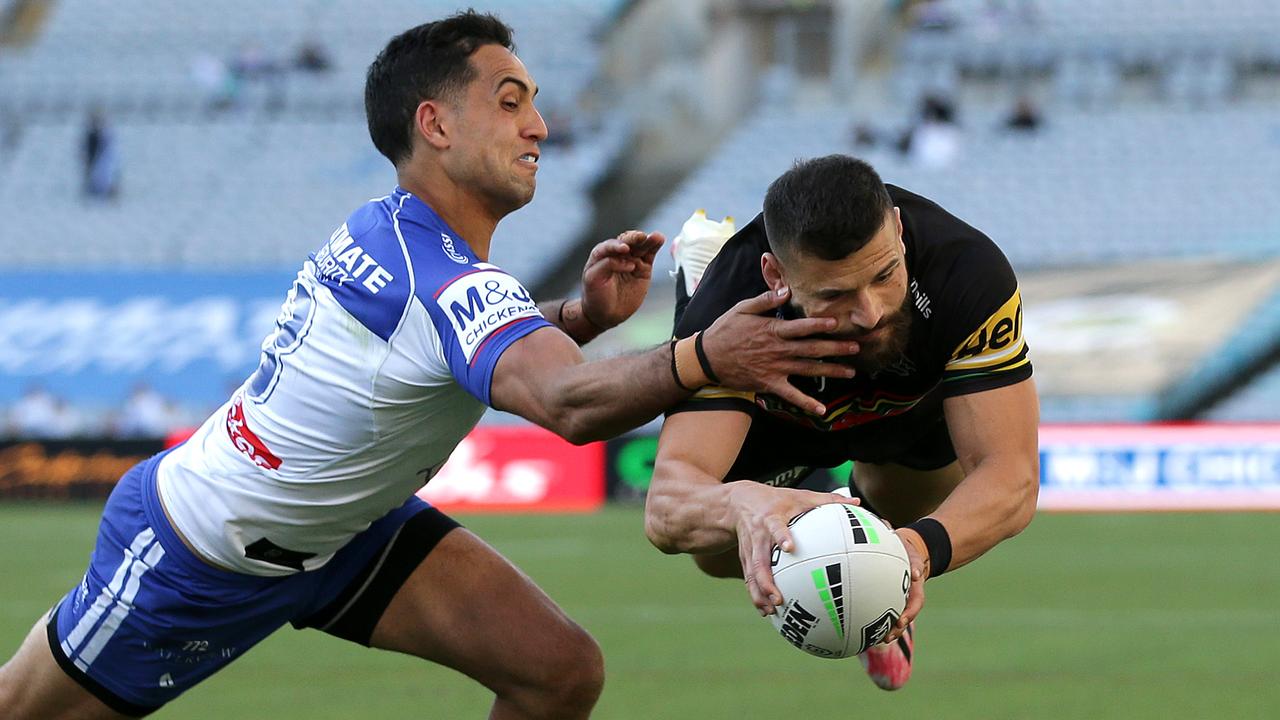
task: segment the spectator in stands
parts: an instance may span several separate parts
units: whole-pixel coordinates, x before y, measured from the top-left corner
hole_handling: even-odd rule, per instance
[[[124,437],[162,438],[180,423],[172,403],[147,383],[137,383],[121,410],[116,427],[116,435]]]
[[[231,71],[244,80],[255,80],[268,78],[279,73],[281,69],[278,62],[268,54],[261,44],[254,42],[247,42],[241,45],[231,63]]]
[[[219,111],[232,108],[237,104],[240,92],[240,84],[236,75],[230,71],[226,63],[217,57],[206,53],[202,53],[194,57],[191,64],[191,74],[194,81],[203,91],[210,110]]]
[[[922,31],[950,31],[956,24],[953,13],[943,0],[923,0],[908,8],[908,16],[912,29]]]
[[[944,96],[936,94],[929,94],[922,98],[920,116],[915,125],[908,129],[899,140],[898,147],[912,163],[928,168],[939,168],[949,166],[959,153],[961,140],[959,128],[955,121],[955,107],[953,102]]]
[[[54,395],[41,385],[34,383],[27,387],[22,396],[10,409],[9,417],[10,433],[16,437],[50,439],[62,439],[74,436],[80,432],[82,424],[79,415],[64,399]]]
[[[851,137],[854,147],[862,150],[873,147],[878,143],[878,135],[874,128],[864,122],[858,122],[851,129]]]
[[[294,62],[294,67],[300,71],[319,74],[326,72],[332,67],[332,62],[325,46],[314,37],[304,41],[297,51]]]
[[[232,75],[238,83],[263,83],[266,87],[265,107],[270,110],[277,110],[284,105],[284,95],[285,69],[280,61],[269,53],[259,42],[245,42],[239,49],[229,66]]]
[[[1004,124],[1006,129],[1016,132],[1032,132],[1038,129],[1042,123],[1041,112],[1029,96],[1024,95],[1019,97]]]
[[[111,200],[117,198],[120,181],[120,168],[118,152],[114,133],[108,125],[101,110],[95,109],[90,112],[84,135],[82,145],[83,169],[83,193],[87,198]]]
[[[22,133],[22,126],[16,114],[6,113],[0,113],[0,163],[6,162],[13,157],[16,152]]]
[[[973,31],[974,36],[985,41],[995,41],[1006,35],[1023,36],[1035,30],[1039,24],[1039,11],[1033,0],[1018,0],[1009,3],[1004,0],[987,0],[981,11],[977,16]]]

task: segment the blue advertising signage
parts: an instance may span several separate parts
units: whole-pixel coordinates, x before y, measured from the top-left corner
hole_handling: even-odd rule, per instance
[[[1280,509],[1280,424],[1175,424],[1171,425],[1114,425],[1042,426],[1040,436],[1041,508],[1073,510]]]
[[[110,404],[122,401],[136,384],[143,382],[183,404],[218,404],[257,366],[260,345],[271,330],[295,271],[244,274],[151,272],[99,273],[0,273],[0,404],[12,403],[26,388],[37,384],[74,403]]]

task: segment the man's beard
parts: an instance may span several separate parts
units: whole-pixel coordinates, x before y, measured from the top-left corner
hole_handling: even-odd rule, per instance
[[[897,362],[905,353],[909,338],[912,321],[912,306],[909,294],[903,301],[902,305],[891,315],[882,319],[875,329],[884,328],[883,335],[873,340],[858,341],[861,348],[856,355],[827,358],[829,362],[836,362],[850,366],[856,369],[860,375],[873,375]],[[817,336],[836,339],[856,339],[856,334],[848,335],[829,334]],[[797,317],[806,317],[805,313],[794,305],[790,307]]]

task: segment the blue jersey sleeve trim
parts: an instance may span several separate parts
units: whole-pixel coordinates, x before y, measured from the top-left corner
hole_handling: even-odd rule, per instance
[[[464,387],[486,405],[492,406],[491,395],[493,375],[500,357],[512,344],[539,329],[554,326],[543,318],[529,317],[514,321],[506,327],[486,339],[473,358]]]

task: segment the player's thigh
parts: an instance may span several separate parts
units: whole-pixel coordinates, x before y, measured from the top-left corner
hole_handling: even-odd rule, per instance
[[[7,720],[115,720],[130,717],[114,711],[68,676],[58,665],[51,651],[47,635],[47,618],[42,618],[31,630],[15,655],[0,668],[0,715]]]
[[[497,692],[554,684],[558,675],[580,675],[603,672],[597,644],[554,603],[534,582],[474,534],[461,527],[447,534],[420,563],[392,599],[372,632],[371,646],[414,655],[459,670]],[[588,684],[599,679],[585,678]]]
[[[895,526],[907,524],[934,511],[945,500],[964,478],[964,474],[958,462],[954,461],[938,469],[921,470],[894,463],[856,463],[851,481],[874,510]]]

